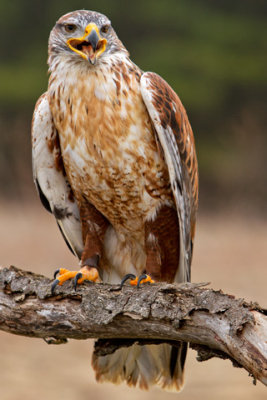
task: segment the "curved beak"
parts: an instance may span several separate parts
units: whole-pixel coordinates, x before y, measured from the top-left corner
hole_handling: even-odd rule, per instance
[[[67,40],[67,44],[70,49],[78,54],[83,58],[90,62],[91,64],[95,64],[97,58],[105,51],[107,42],[106,38],[101,38],[98,27],[94,23],[90,23],[85,29],[85,32],[83,36],[78,38],[71,38]]]
[[[93,48],[94,52],[96,51],[99,40],[100,39],[95,29],[92,29],[91,33],[87,36],[86,41],[91,44],[92,48]]]

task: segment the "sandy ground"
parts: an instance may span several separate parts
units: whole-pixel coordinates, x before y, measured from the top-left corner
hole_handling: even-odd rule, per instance
[[[153,399],[157,400],[174,398],[177,394],[168,393],[158,390],[144,392],[124,386],[115,386],[108,384],[96,384],[90,364],[92,341],[70,341],[67,345],[49,346],[43,341],[38,339],[31,339],[0,333],[0,400],[34,399],[67,400],[80,400],[92,398],[96,400],[106,399],[107,395],[110,400],[123,398],[144,400]],[[199,217],[192,274],[192,280],[196,282],[211,282],[212,287],[252,300],[256,300],[263,306],[267,306],[266,286],[267,272],[266,266],[267,254],[267,221],[244,217],[236,217],[227,213],[218,217]],[[30,206],[26,204],[19,207],[2,204],[0,211],[0,262],[3,266],[12,264],[22,268],[52,276],[53,271],[60,266],[77,266],[76,261],[67,248],[60,235],[54,220],[38,203]],[[267,398],[266,388],[260,383],[252,386],[252,380],[244,370],[233,368],[230,361],[212,360],[205,363],[198,363],[195,359],[196,352],[190,350],[186,367],[186,386],[179,396],[180,400],[210,399],[262,400]]]

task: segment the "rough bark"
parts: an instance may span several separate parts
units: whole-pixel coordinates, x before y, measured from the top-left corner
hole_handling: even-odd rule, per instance
[[[69,338],[78,339],[99,338],[94,351],[103,354],[111,353],[121,346],[128,346],[137,341],[142,344],[149,343],[188,341],[198,352],[198,359],[202,361],[215,356],[231,359],[235,366],[240,366],[246,369],[250,375],[267,385],[267,321],[266,312],[257,305],[205,287],[205,284],[162,284],[145,285],[139,289],[126,286],[121,290],[115,285],[84,283],[75,291],[71,282],[67,282],[62,286],[57,287],[53,296],[51,292],[51,280],[43,276],[20,270],[12,266],[0,269],[0,329],[15,334],[43,338],[49,343],[63,343]]]

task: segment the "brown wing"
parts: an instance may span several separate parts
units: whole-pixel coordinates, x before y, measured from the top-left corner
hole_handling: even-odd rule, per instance
[[[142,75],[141,82],[141,90],[143,98],[163,151],[165,160],[168,167],[169,175],[178,215],[180,228],[180,241],[181,253],[179,263],[179,268],[185,280],[190,280],[190,269],[192,254],[192,246],[195,230],[196,213],[198,204],[198,168],[193,133],[185,110],[178,96],[166,82],[161,77],[154,73],[148,72]]]

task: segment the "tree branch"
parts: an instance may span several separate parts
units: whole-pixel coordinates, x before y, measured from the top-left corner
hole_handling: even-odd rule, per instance
[[[173,344],[180,340],[190,342],[192,347],[198,349],[198,357],[201,361],[216,356],[231,359],[235,364],[244,368],[256,379],[267,385],[267,313],[257,305],[211,289],[204,288],[205,284],[185,284],[181,285],[161,283],[143,287],[139,289],[126,286],[121,290],[115,285],[85,283],[78,288],[76,293],[71,282],[67,282],[62,286],[57,287],[53,296],[51,292],[51,281],[46,277],[12,267],[0,269],[0,329],[15,334],[43,338],[49,343],[63,343],[68,338],[78,339],[99,338],[95,350],[99,354],[105,354],[115,351],[118,347],[130,345],[138,340],[141,344],[150,343],[169,342]]]

